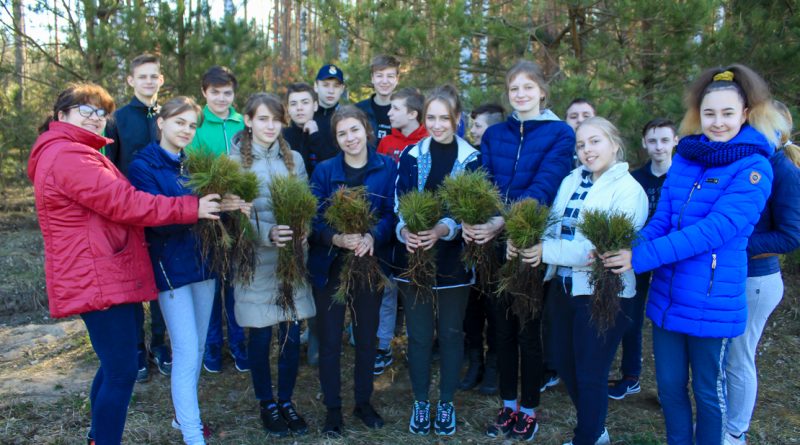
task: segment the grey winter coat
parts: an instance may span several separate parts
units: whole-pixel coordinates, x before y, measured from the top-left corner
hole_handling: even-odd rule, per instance
[[[257,174],[260,180],[259,195],[254,201],[250,220],[254,227],[258,227],[260,242],[257,251],[257,265],[253,281],[247,285],[237,284],[234,292],[235,302],[235,315],[240,327],[268,327],[290,319],[292,314],[285,313],[276,304],[279,285],[276,275],[276,269],[278,257],[278,248],[274,246],[269,236],[270,231],[277,223],[273,214],[269,188],[270,179],[277,175],[287,175],[288,171],[284,163],[277,141],[267,149],[253,142],[253,163],[249,170]],[[295,294],[296,320],[306,319],[315,316],[315,307],[311,292],[310,285],[294,289]],[[294,174],[307,181],[307,174],[302,157],[299,153],[292,151],[294,162]],[[230,151],[230,158],[241,162],[241,158],[238,141],[235,140]]]

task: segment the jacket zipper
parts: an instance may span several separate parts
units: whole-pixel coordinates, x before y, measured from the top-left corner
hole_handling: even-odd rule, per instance
[[[516,156],[513,167],[512,172],[507,191],[506,192],[505,201],[508,202],[508,195],[510,191],[512,184],[516,174],[519,159],[521,154],[521,150],[523,145],[524,139],[524,121],[520,121],[520,140],[516,154]]]
[[[671,306],[673,302],[672,294],[673,290],[673,286],[675,275],[675,266],[673,263],[672,268],[672,273],[670,281],[669,290],[669,302],[667,306],[664,310],[662,314],[662,319],[661,328],[665,329],[665,325],[667,313]]]
[[[222,125],[223,135],[225,143],[226,149],[226,155],[230,155],[229,146],[229,141],[227,136],[226,125],[227,119],[222,121]]]
[[[704,173],[701,173],[700,178],[694,183],[686,200],[683,204],[680,211],[677,226],[678,230],[680,230],[682,226],[682,220],[684,212],[691,200],[695,190],[699,190],[701,187],[702,177]],[[661,327],[664,327],[668,310],[670,309],[673,302],[672,294],[673,292],[673,286],[675,275],[675,266],[673,263],[672,268],[672,275],[670,280],[669,293],[669,302],[662,315],[662,322]]]
[[[710,297],[711,291],[713,286],[715,271],[717,264],[717,255],[716,253],[712,253],[711,274],[710,280],[707,293],[707,296]]]
[[[174,298],[174,289],[168,277],[165,269],[161,260],[159,260],[159,265],[166,281],[170,289],[170,298]]]
[[[687,199],[684,203],[681,208],[677,225],[679,231],[682,227],[682,219],[686,208],[690,202],[692,198],[693,194],[695,190],[699,190],[701,187],[701,181],[696,181],[693,185],[691,190]]]

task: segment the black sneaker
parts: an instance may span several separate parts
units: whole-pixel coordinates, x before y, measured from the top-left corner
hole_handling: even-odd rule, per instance
[[[377,429],[384,427],[384,422],[380,415],[375,411],[369,402],[356,405],[353,411],[353,415],[362,420],[363,423],[369,428]]]
[[[532,441],[538,429],[538,423],[535,416],[530,416],[521,411],[517,413],[517,420],[510,434],[510,437],[517,440],[526,441]]]
[[[427,401],[415,401],[412,410],[412,414],[409,425],[409,430],[412,434],[425,435],[429,434],[431,426],[430,413],[430,403]]]
[[[337,438],[342,436],[343,430],[343,420],[341,410],[341,408],[329,408],[328,407],[324,425],[322,431],[322,435],[331,438]]]
[[[437,408],[436,417],[434,423],[434,429],[436,434],[449,436],[455,434],[456,430],[456,415],[454,406],[452,402],[444,402],[439,401],[437,404]]]
[[[500,437],[508,437],[516,424],[517,417],[517,413],[510,408],[504,406],[499,412],[497,418],[493,424],[489,425],[486,431],[486,435],[493,438]]]
[[[540,388],[540,392],[544,392],[547,388],[555,386],[560,383],[560,379],[556,372],[551,370],[546,370],[543,377],[543,383]]]
[[[167,345],[163,344],[152,348],[149,354],[150,361],[155,364],[159,372],[160,373],[165,376],[171,376],[172,360],[170,348]]]
[[[391,345],[389,348],[384,350],[382,349],[377,349],[376,357],[374,367],[374,375],[381,375],[393,362],[393,355]]]
[[[136,383],[143,383],[148,381],[150,377],[149,375],[148,362],[148,354],[146,350],[142,344],[137,353],[137,362],[138,366],[137,370]]]
[[[619,380],[615,381],[608,386],[608,397],[615,400],[620,400],[624,398],[628,395],[636,394],[641,392],[641,386],[638,378],[626,376]]]
[[[262,404],[260,410],[260,417],[264,428],[268,436],[283,437],[288,436],[289,429],[287,424],[280,412],[278,406],[275,402],[270,402],[266,404]]]
[[[284,402],[279,405],[279,410],[282,417],[288,426],[289,430],[295,435],[305,435],[308,431],[308,426],[306,422],[296,411],[291,401]]]

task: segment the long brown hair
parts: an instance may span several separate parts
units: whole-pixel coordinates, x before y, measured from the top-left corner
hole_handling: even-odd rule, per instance
[[[778,135],[781,129],[787,127],[785,117],[778,112],[773,104],[768,85],[762,77],[747,66],[740,64],[733,64],[728,66],[711,68],[703,72],[690,86],[684,99],[687,110],[680,125],[680,135],[702,134],[700,114],[700,108],[703,98],[712,91],[725,90],[735,90],[742,100],[744,107],[748,109],[747,122],[764,136],[769,141],[774,145],[778,145]],[[713,80],[717,75],[727,72],[733,73],[732,80],[727,79]]]
[[[461,116],[462,106],[458,91],[453,85],[447,84],[435,88],[429,92],[426,98],[423,109],[423,120],[432,102],[438,101],[445,105],[447,110],[454,134],[455,134],[458,127]]]
[[[249,117],[251,121],[255,118],[256,112],[261,105],[265,106],[274,117],[278,118],[283,125],[287,125],[287,121],[285,108],[281,100],[277,95],[269,93],[255,93],[248,98],[243,110],[243,114]],[[240,141],[240,151],[242,162],[242,166],[249,169],[252,165],[253,161],[252,140],[252,129],[248,126],[238,134]],[[279,132],[277,139],[279,146],[281,156],[286,167],[290,174],[294,174],[295,165],[292,151],[290,146],[283,136],[282,132]]]
[[[83,83],[72,83],[64,90],[59,94],[53,107],[52,112],[41,125],[39,128],[39,134],[48,130],[50,122],[57,121],[59,112],[65,112],[71,108],[78,105],[88,104],[105,110],[109,120],[116,107],[113,99],[105,88],[99,85],[92,83],[87,82]]]

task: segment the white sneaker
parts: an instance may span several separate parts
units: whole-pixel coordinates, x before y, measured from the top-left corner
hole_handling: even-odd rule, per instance
[[[604,428],[604,430],[600,437],[599,437],[595,443],[595,445],[610,445],[611,443],[609,434],[607,428]]]
[[[739,437],[737,437],[730,433],[726,433],[723,445],[747,445],[746,437],[746,433],[742,433]]]

